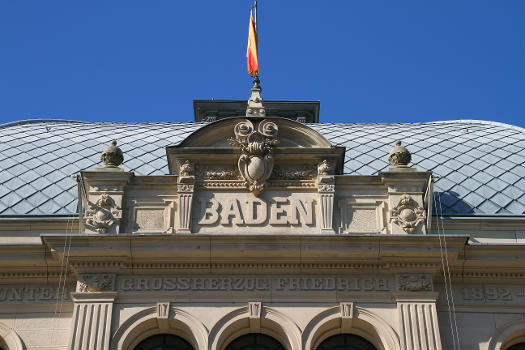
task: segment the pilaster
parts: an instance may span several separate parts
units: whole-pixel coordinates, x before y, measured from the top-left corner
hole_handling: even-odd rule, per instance
[[[335,233],[333,226],[333,212],[335,192],[335,177],[330,175],[318,175],[317,182],[319,197],[320,208],[321,216],[321,233]]]
[[[405,274],[397,276],[397,289],[400,291],[392,294],[397,304],[398,316],[398,322],[401,348],[407,350],[441,350],[442,348],[439,326],[437,316],[436,304],[438,293],[433,291],[432,278],[430,274]]]
[[[73,304],[74,302],[72,324],[68,348],[74,350],[102,350],[109,349],[110,343],[112,312],[114,302],[117,296],[115,289],[115,275],[111,274],[87,274],[79,276],[77,283],[77,291],[71,294]]]
[[[186,161],[181,164],[179,176],[177,182],[178,204],[178,226],[176,230],[179,233],[191,233],[191,216],[195,184],[194,167],[192,163],[188,161]]]

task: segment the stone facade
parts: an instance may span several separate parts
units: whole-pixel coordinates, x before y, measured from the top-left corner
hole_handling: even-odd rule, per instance
[[[11,244],[0,246],[2,254],[0,284],[0,346],[4,349],[133,349],[143,340],[157,334],[174,334],[184,339],[195,349],[224,349],[242,334],[261,333],[276,339],[286,349],[317,349],[323,341],[337,334],[353,334],[365,339],[378,349],[503,349],[525,341],[525,265],[523,245],[502,244],[497,235],[503,230],[525,231],[520,219],[432,218],[432,173],[393,162],[393,168],[373,176],[343,175],[344,148],[334,146],[306,125],[286,119],[272,118],[233,118],[209,124],[186,138],[179,146],[166,148],[170,174],[165,176],[138,176],[115,165],[81,173],[78,179],[82,208],[80,218],[55,222],[53,228],[45,228],[49,223],[34,221],[30,229],[41,238],[39,243],[23,244],[16,239],[16,225],[28,225],[23,220],[11,222]],[[477,244],[470,237],[474,230],[493,238],[492,244]]]

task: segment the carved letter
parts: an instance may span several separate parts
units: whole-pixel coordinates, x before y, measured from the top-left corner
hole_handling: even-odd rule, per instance
[[[313,208],[312,210],[313,200],[307,200],[303,201],[295,199],[292,199],[291,202],[290,216],[289,220],[289,224],[295,225],[299,224],[298,216],[300,217],[304,224],[309,225],[313,225]]]
[[[254,198],[246,201],[245,211],[243,212],[244,216],[244,220],[247,225],[256,225],[261,224],[265,222],[267,218],[267,205],[264,201]]]
[[[230,225],[230,216],[233,217],[232,223],[237,225],[244,224],[244,221],[241,214],[239,204],[236,199],[229,199],[223,207],[221,215],[221,225]]]
[[[218,208],[219,210],[219,202],[213,198],[208,201],[201,201],[200,200],[202,209],[203,215],[202,219],[200,220],[198,224],[203,225],[212,225],[216,223],[219,219]],[[212,207],[208,207],[208,203],[210,203]]]
[[[288,202],[288,199],[284,197],[274,197],[272,205],[271,203],[270,212],[270,224],[275,225],[283,224],[287,224],[288,220],[286,213],[287,214],[286,210],[281,206],[278,204],[284,204]]]

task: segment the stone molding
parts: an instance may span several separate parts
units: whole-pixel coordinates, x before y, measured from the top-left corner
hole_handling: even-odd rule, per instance
[[[178,334],[186,339],[196,349],[208,349],[208,330],[205,325],[200,322],[198,318],[170,303],[169,304],[168,318],[158,318],[158,304],[167,304],[164,302],[159,302],[156,306],[147,308],[136,313],[123,320],[113,334],[110,349],[123,350],[132,349],[142,340],[152,335],[160,333],[172,332]]]
[[[4,342],[7,349],[12,350],[23,350],[25,349],[23,345],[22,341],[20,337],[15,330],[0,322],[0,340]]]
[[[355,305],[351,308],[352,312],[350,328],[348,328],[350,319],[343,320],[343,315],[346,319],[347,316],[341,313],[342,309],[341,304],[334,307],[328,308],[314,316],[305,327],[302,334],[302,349],[316,349],[322,341],[333,335],[349,332],[364,337],[374,345],[377,349],[404,350],[400,345],[399,338],[395,330],[379,316],[369,310]]]
[[[261,305],[259,322],[250,322],[249,305],[236,309],[223,316],[211,329],[209,333],[209,349],[216,350],[225,348],[231,341],[242,335],[249,333],[262,333],[272,336],[288,349],[301,349],[301,332],[299,326],[291,319],[286,315],[272,308]],[[259,328],[252,328],[252,326],[259,326]]]

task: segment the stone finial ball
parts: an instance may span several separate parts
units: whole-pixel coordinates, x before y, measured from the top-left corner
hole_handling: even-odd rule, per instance
[[[401,145],[401,141],[397,140],[396,142],[396,146],[393,147],[389,153],[388,158],[390,164],[394,167],[407,167],[411,160],[411,155],[409,151],[404,147]]]
[[[111,146],[110,146],[104,150],[101,156],[102,161],[106,167],[117,167],[123,163],[124,159],[124,158],[122,150],[118,147],[117,146],[117,141],[113,140]]]

